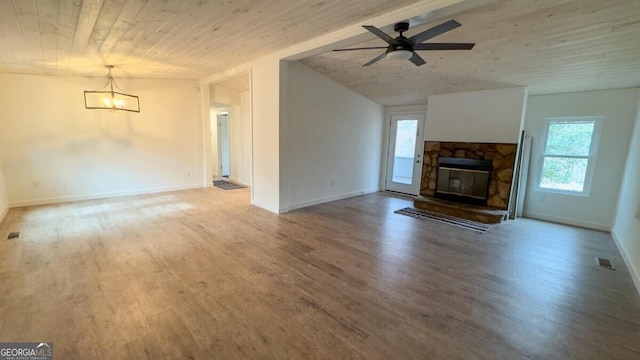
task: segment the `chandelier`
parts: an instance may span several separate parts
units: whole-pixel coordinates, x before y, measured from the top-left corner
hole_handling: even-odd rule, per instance
[[[116,111],[140,112],[139,97],[137,96],[124,93],[116,84],[112,74],[113,64],[104,66],[108,69],[107,82],[102,89],[95,91],[84,91],[85,107],[87,109],[94,109]],[[115,92],[114,88],[120,90]]]

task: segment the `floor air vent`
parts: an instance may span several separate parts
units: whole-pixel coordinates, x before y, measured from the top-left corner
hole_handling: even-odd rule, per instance
[[[8,235],[7,239],[11,239],[18,238],[20,234],[20,232],[10,232]]]
[[[598,266],[611,270],[615,270],[612,263],[609,259],[599,258],[601,257],[596,257],[596,259]]]

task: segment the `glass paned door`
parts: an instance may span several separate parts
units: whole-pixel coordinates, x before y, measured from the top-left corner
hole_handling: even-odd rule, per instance
[[[401,115],[392,115],[390,133],[387,164],[387,169],[386,190],[395,191],[415,195],[419,195],[420,180],[422,165],[423,138],[422,129],[424,121],[424,114],[403,114]]]

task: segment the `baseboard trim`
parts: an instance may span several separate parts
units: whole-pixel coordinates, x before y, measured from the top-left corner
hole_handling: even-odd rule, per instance
[[[285,213],[297,209],[320,204],[344,199],[352,197],[357,196],[378,192],[380,190],[377,188],[372,188],[370,189],[362,190],[346,193],[331,196],[298,203],[290,205],[286,207],[280,208],[279,213]]]
[[[569,218],[547,215],[542,213],[527,211],[523,211],[523,217],[557,223],[587,228],[597,230],[611,232],[611,225],[579,220]]]
[[[1,224],[7,214],[11,206],[7,205],[2,209],[0,211],[0,222]]]
[[[280,213],[277,208],[272,207],[265,204],[263,204],[259,202],[255,202],[253,198],[251,200],[251,205],[253,205],[275,214],[279,214]]]
[[[628,253],[622,243],[615,230],[612,230],[611,233],[615,243],[621,255],[630,274],[637,291],[640,296],[640,273],[631,260]]]
[[[188,185],[184,185],[165,187],[152,188],[132,190],[120,191],[101,193],[75,195],[26,200],[13,201],[8,204],[10,208],[30,206],[46,205],[60,203],[108,198],[117,197],[139,195],[156,193],[202,188],[202,184],[190,184]]]

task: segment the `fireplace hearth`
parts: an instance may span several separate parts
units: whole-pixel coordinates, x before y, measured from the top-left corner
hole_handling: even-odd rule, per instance
[[[487,160],[462,158],[443,157],[439,157],[438,162],[436,182],[435,197],[474,204],[487,205],[489,185],[491,177],[492,162]]]

